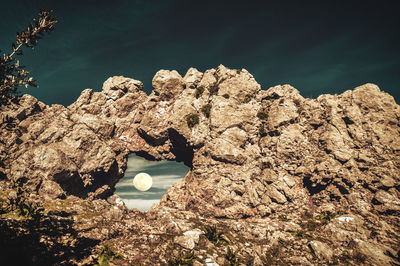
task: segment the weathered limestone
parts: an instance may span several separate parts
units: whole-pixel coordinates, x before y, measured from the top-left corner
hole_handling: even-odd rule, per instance
[[[175,71],[160,70],[153,79],[153,91],[148,97],[142,90],[144,85],[139,81],[119,76],[110,78],[104,83],[102,92],[85,89],[76,102],[68,107],[57,105],[47,106],[28,95],[23,96],[17,104],[8,107],[1,115],[15,117],[15,130],[0,132],[0,147],[8,155],[1,157],[0,171],[10,179],[27,178],[26,186],[45,199],[63,200],[73,195],[81,199],[104,199],[113,194],[114,186],[125,170],[127,153],[135,152],[149,159],[163,159],[184,161],[191,169],[184,180],[174,185],[148,215],[158,216],[166,208],[178,214],[186,212],[212,219],[265,219],[281,215],[289,216],[297,227],[304,226],[304,215],[326,215],[347,212],[349,216],[321,219],[319,236],[332,240],[330,244],[315,240],[303,244],[312,248],[316,257],[325,262],[337,260],[335,253],[344,251],[349,244],[354,256],[367,263],[388,264],[392,259],[384,249],[393,249],[398,241],[389,240],[386,231],[399,235],[400,185],[400,108],[391,96],[381,91],[376,85],[366,84],[338,95],[322,95],[315,99],[303,98],[296,89],[288,85],[280,85],[264,90],[246,70],[232,70],[221,65],[203,73],[191,67],[184,77]],[[183,248],[191,250],[200,245],[197,238],[172,224],[159,230],[177,232],[175,242]],[[293,240],[286,219],[282,218],[269,248],[274,248],[279,239]],[[123,219],[126,209],[118,205],[117,209],[107,209],[108,216],[116,220]],[[253,256],[254,261],[267,263],[267,256],[261,251]],[[379,251],[374,253],[371,247],[380,241]],[[299,247],[294,249],[300,255],[308,251]],[[383,232],[380,222],[388,226]],[[371,238],[372,230],[378,235]],[[187,231],[197,229],[190,226]]]

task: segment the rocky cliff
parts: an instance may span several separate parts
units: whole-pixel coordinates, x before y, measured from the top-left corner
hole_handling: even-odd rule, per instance
[[[315,99],[304,98],[290,85],[277,86],[264,90],[246,70],[234,70],[221,66],[202,73],[191,67],[183,78],[177,71],[160,70],[153,79],[153,92],[147,97],[140,81],[122,77],[113,77],[104,82],[102,91],[84,90],[76,102],[67,107],[59,105],[47,106],[28,94],[2,110],[3,123],[0,138],[2,154],[0,166],[3,203],[15,196],[15,182],[30,192],[28,201],[44,206],[44,214],[57,221],[67,219],[73,232],[61,233],[49,240],[43,249],[50,250],[69,234],[74,235],[75,244],[62,255],[52,257],[55,263],[93,263],[105,253],[99,247],[107,245],[123,256],[113,258],[115,264],[162,264],[191,258],[195,264],[240,262],[257,265],[268,264],[358,264],[399,265],[400,227],[400,109],[392,97],[373,84],[366,84],[338,95],[322,95]],[[150,160],[164,159],[182,161],[191,169],[183,180],[173,185],[157,206],[147,213],[126,209],[113,194],[115,184],[124,174],[128,154],[133,152]],[[84,253],[76,253],[80,242],[89,240]],[[2,216],[17,219],[11,211],[3,211]],[[210,240],[213,231],[216,238]]]

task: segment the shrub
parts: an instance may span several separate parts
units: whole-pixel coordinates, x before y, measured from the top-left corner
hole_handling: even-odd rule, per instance
[[[266,137],[266,132],[265,128],[263,124],[262,123],[259,127],[259,132],[260,136],[264,137],[265,135]]]
[[[218,92],[219,88],[217,83],[211,86],[210,87],[209,89],[210,95],[216,95]]]
[[[224,233],[217,230],[216,226],[206,226],[204,229],[206,238],[211,242],[217,245],[218,244],[222,243],[223,244],[230,244],[230,240],[224,235]]]
[[[229,246],[227,249],[227,254],[225,256],[226,260],[230,263],[228,264],[232,266],[236,266],[240,265],[240,260],[237,256],[237,252],[233,252],[233,251]]]
[[[44,33],[50,33],[54,28],[54,24],[57,22],[51,11],[41,10],[38,18],[35,18],[32,23],[28,26],[27,30],[17,34],[16,39],[16,43],[12,43],[12,54],[4,54],[0,59],[0,105],[7,103],[13,96],[17,95],[18,89],[21,85],[26,87],[30,86],[37,87],[33,78],[27,76],[30,72],[24,70],[24,66],[20,65],[19,60],[15,60],[14,56],[18,56],[23,54],[21,48],[24,46],[31,48],[37,45],[39,39],[43,37]]]
[[[37,204],[31,202],[27,200],[26,194],[30,192],[23,188],[24,179],[21,178],[16,180],[12,180],[10,184],[10,188],[14,190],[15,192],[13,196],[9,197],[6,206],[5,212],[16,211],[16,214],[20,215],[29,219],[38,220],[43,216],[44,208]]]
[[[181,253],[179,257],[175,259],[172,259],[168,261],[168,266],[174,266],[193,265],[196,258],[193,251],[192,252],[185,254]]]
[[[108,263],[112,261],[115,259],[120,259],[124,258],[119,254],[114,252],[111,248],[106,245],[105,245],[100,252],[97,259],[97,263],[95,265],[103,266],[107,266],[110,264]]]
[[[296,237],[309,239],[310,240],[314,238],[311,235],[306,233],[305,231],[301,230],[299,231],[297,231],[291,232],[292,235]]]
[[[201,87],[197,87],[195,90],[195,97],[198,98],[202,95],[204,91],[204,87],[200,86]]]
[[[328,221],[328,222],[332,220],[337,214],[335,213],[333,213],[329,211],[322,211],[320,215],[320,219],[323,220]]]
[[[186,118],[187,124],[189,128],[191,128],[198,124],[199,122],[199,115],[197,114],[189,114]]]
[[[284,222],[286,222],[290,221],[289,217],[288,219],[287,216],[282,214],[281,216],[280,214],[278,218],[280,218],[278,219]]]
[[[261,120],[266,120],[268,117],[267,113],[263,112],[264,111],[260,111],[257,113],[257,117]]]
[[[205,104],[207,105],[203,105],[201,109],[201,110],[205,115],[207,118],[211,115],[210,114],[212,106],[211,104]]]
[[[231,96],[227,93],[226,93],[222,95],[225,99],[229,99],[230,97]]]

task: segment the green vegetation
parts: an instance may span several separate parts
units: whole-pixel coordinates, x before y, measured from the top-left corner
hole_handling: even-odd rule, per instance
[[[351,263],[352,259],[350,255],[345,253],[343,253],[339,255],[333,255],[332,258],[332,262],[331,262],[327,265],[351,265]]]
[[[301,238],[309,239],[310,240],[314,238],[309,234],[302,230],[298,231],[291,232],[292,235],[296,237]]]
[[[205,89],[203,88],[205,87],[199,86],[201,87],[197,87],[195,90],[195,97],[198,98],[202,95]]]
[[[207,118],[209,118],[212,106],[211,104],[206,104],[202,106],[201,110]]]
[[[266,112],[260,111],[257,113],[257,117],[261,120],[266,120],[268,118],[268,114]]]
[[[24,70],[25,66],[21,65],[19,61],[15,57],[23,55],[22,48],[24,47],[32,48],[37,45],[39,39],[43,37],[44,33],[50,33],[54,28],[54,24],[57,22],[52,14],[52,11],[41,10],[38,18],[35,18],[32,23],[30,23],[26,30],[16,34],[16,43],[11,43],[12,52],[8,54],[3,54],[0,58],[0,111],[2,106],[8,104],[19,96],[19,88],[24,87],[26,88],[30,86],[36,87],[35,80],[31,77],[28,76],[31,72]],[[21,128],[18,127],[15,122],[15,118],[0,114],[0,130],[7,131],[10,135],[15,132],[19,137],[21,134]],[[0,179],[5,178],[5,173],[1,170],[5,168],[4,163],[9,157],[5,141],[0,138]],[[15,202],[15,204],[19,204],[20,211],[26,215],[37,215],[32,212],[32,206],[22,206],[23,202]]]
[[[169,266],[181,266],[186,265],[184,266],[189,266],[193,265],[194,261],[196,260],[196,256],[195,256],[193,251],[186,254],[181,253],[179,257],[178,258],[169,260],[168,263]]]
[[[11,182],[10,187],[12,189],[16,192],[14,195],[8,199],[7,208],[6,206],[5,212],[10,212],[15,211],[17,215],[25,217],[29,219],[39,220],[42,217],[44,209],[38,205],[33,203],[26,200],[26,193],[30,193],[23,188],[23,184],[24,180],[23,179],[19,179]]]
[[[289,219],[288,219],[286,215],[279,215],[278,219],[284,222],[287,222],[291,220]]]
[[[217,83],[211,86],[210,87],[209,89],[210,95],[216,95],[218,92],[219,88]]]
[[[262,123],[259,127],[259,133],[261,137],[266,136],[266,132],[265,128],[263,124]]]
[[[223,232],[217,230],[216,226],[208,226],[208,225],[204,227],[205,235],[208,240],[216,245],[221,244],[227,245],[231,243],[231,241],[225,236]]]
[[[188,114],[186,118],[187,124],[189,128],[193,128],[195,125],[199,124],[199,115],[197,114]]]
[[[99,253],[97,260],[98,261],[94,264],[100,266],[107,266],[111,265],[108,263],[112,261],[115,259],[120,259],[124,258],[119,254],[114,252],[111,248],[106,245],[105,244]]]
[[[15,60],[15,56],[19,56],[23,54],[22,49],[23,46],[30,48],[32,48],[37,45],[39,39],[41,39],[45,33],[50,33],[54,28],[54,24],[57,22],[51,11],[41,10],[38,18],[33,19],[33,23],[30,23],[27,30],[17,33],[16,42],[11,44],[12,50],[11,54],[4,54],[0,59],[0,106],[6,103],[18,94],[18,89],[23,86],[27,88],[28,86],[37,87],[33,78],[28,76],[30,72],[24,70],[24,66],[20,64],[19,60]]]
[[[301,224],[302,228],[306,229],[308,231],[313,231],[317,228],[321,226],[321,223],[318,222],[313,220],[309,220],[305,221]]]
[[[226,93],[222,95],[225,99],[229,99],[230,97],[231,96],[227,93]]]
[[[22,178],[12,181],[2,181],[9,184],[0,191],[0,243],[3,261],[12,261],[16,265],[60,265],[71,259],[81,259],[90,255],[93,248],[98,244],[97,240],[87,238],[83,236],[79,236],[73,225],[74,221],[69,212],[56,210],[52,204],[39,205],[34,199],[29,197],[29,191],[25,188],[27,179]]]
[[[237,252],[233,252],[233,251],[229,246],[227,249],[227,254],[225,256],[226,260],[230,263],[227,265],[234,266],[238,266],[240,263],[240,259],[236,256]]]
[[[329,211],[323,211],[322,213],[321,211],[320,218],[321,220],[330,221],[338,215],[335,213],[333,213]]]

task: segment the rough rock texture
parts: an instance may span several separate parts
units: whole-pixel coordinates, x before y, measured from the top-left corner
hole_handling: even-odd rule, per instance
[[[57,105],[47,106],[26,94],[18,102],[5,108],[1,115],[14,118],[13,126],[0,132],[2,154],[0,172],[5,180],[26,179],[25,186],[38,195],[40,202],[61,202],[73,199],[78,205],[89,204],[95,211],[87,223],[100,230],[95,222],[100,212],[103,230],[120,226],[116,235],[97,231],[91,235],[102,243],[107,240],[125,256],[125,262],[166,263],[175,244],[184,250],[194,250],[199,262],[211,261],[221,264],[225,263],[226,248],[217,246],[205,239],[189,232],[204,232],[204,224],[214,224],[227,231],[233,248],[239,257],[254,264],[285,263],[294,264],[343,263],[387,265],[399,263],[400,229],[400,108],[391,96],[383,92],[375,84],[366,84],[338,95],[322,95],[316,99],[303,98],[291,85],[276,86],[264,91],[247,70],[233,70],[220,66],[202,73],[191,67],[183,78],[175,71],[160,70],[153,79],[153,92],[148,96],[142,91],[143,83],[125,77],[111,77],[104,83],[102,92],[85,89],[76,102],[68,107]],[[160,204],[145,214],[102,200],[113,194],[114,186],[126,169],[127,154],[133,152],[152,160],[164,159],[182,161],[191,168],[186,177],[172,187],[162,199]],[[128,229],[135,225],[142,234],[132,236]],[[86,208],[74,207],[78,216]],[[94,202],[101,202],[103,208],[97,208]],[[152,246],[157,244],[159,249],[150,251]],[[122,240],[125,245],[117,247]]]

